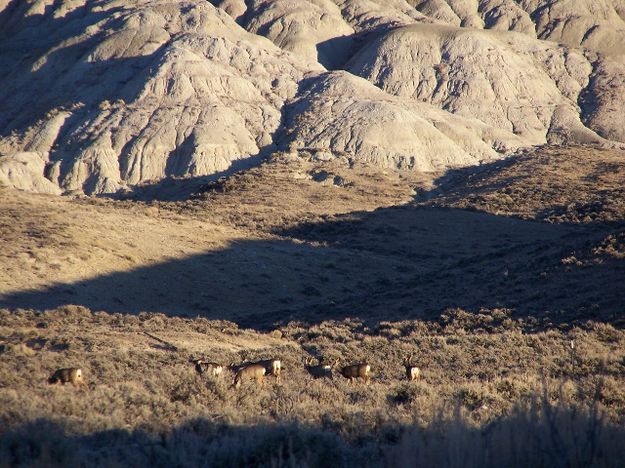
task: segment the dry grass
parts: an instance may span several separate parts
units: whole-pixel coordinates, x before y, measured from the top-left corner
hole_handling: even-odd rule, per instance
[[[625,405],[625,342],[622,279],[625,275],[622,200],[623,172],[619,154],[585,148],[548,150],[442,179],[434,191],[427,176],[417,179],[352,164],[349,160],[319,161],[311,154],[297,159],[279,154],[262,166],[218,182],[172,180],[137,190],[125,200],[37,196],[0,189],[0,464],[30,466],[122,465],[307,466],[619,466],[623,464]],[[283,383],[232,389],[232,374],[216,379],[198,377],[188,359],[199,357],[226,364],[275,357],[283,359]],[[344,378],[314,379],[303,367],[306,357],[344,365],[367,360],[373,368],[373,384],[349,384]],[[57,367],[82,367],[88,387],[50,386],[45,381]],[[413,384],[405,381],[402,358],[412,352],[423,378]],[[408,204],[415,188],[431,196]]]
[[[268,232],[277,228],[283,229],[306,222],[317,222],[331,215],[398,205],[411,200],[416,188],[423,190],[430,189],[437,174],[421,174],[408,172],[386,171],[343,157],[330,160],[320,160],[313,154],[303,151],[297,155],[276,153],[260,166],[217,181],[191,184],[182,181],[170,180],[154,186],[146,185],[127,195],[127,199],[135,201],[146,201],[164,211],[211,221],[250,231]]]
[[[459,460],[470,460],[469,466],[493,466],[518,455],[518,467],[560,456],[581,467],[586,456],[599,465],[609,466],[613,440],[623,441],[624,433],[616,429],[625,421],[625,332],[603,323],[566,330],[532,330],[531,324],[511,319],[505,310],[484,310],[477,314],[451,309],[435,322],[411,321],[382,323],[371,329],[356,319],[306,326],[293,323],[268,334],[239,329],[232,323],[149,315],[133,316],[92,312],[81,307],[68,307],[43,313],[28,311],[0,312],[3,365],[0,369],[0,424],[4,429],[0,445],[10,459],[63,465],[74,460],[93,459],[104,465],[122,461],[137,444],[142,447],[136,463],[149,464],[156,453],[162,453],[164,465],[184,454],[193,465],[207,455],[229,467],[268,463],[272,460],[305,462],[319,467],[327,457],[337,457],[337,466],[351,466],[354,459],[374,465],[397,459],[460,467]],[[216,379],[197,376],[188,359],[199,355],[225,364],[279,356],[283,362],[283,383],[277,385],[271,377],[263,388],[247,382],[239,391],[232,388],[232,374]],[[374,370],[373,384],[351,383],[337,375],[330,379],[314,379],[304,370],[303,361],[310,355],[330,361],[338,357],[343,364],[367,360]],[[87,389],[46,385],[46,379],[57,367],[81,366],[88,384]],[[404,380],[402,358],[411,351],[422,370],[423,380],[411,383]],[[579,453],[574,438],[593,427],[597,447]],[[516,452],[529,443],[545,446],[522,456]],[[457,445],[458,460],[443,458],[450,446]],[[463,454],[479,440],[482,448],[466,459]],[[495,443],[512,433],[509,450]],[[536,428],[555,440],[540,438],[532,442]],[[55,435],[39,438],[52,427]],[[237,457],[226,462],[234,450]],[[246,449],[235,450],[241,442]]]
[[[625,161],[622,150],[609,150],[593,147],[543,147],[500,162],[450,172],[439,181],[441,191],[425,192],[417,199],[427,206],[439,206],[479,210],[492,214],[542,220],[553,223],[575,223],[622,222],[625,217],[625,190],[622,183],[625,176]]]

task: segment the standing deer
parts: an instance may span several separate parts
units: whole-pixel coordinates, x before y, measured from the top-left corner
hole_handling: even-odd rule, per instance
[[[223,366],[219,364],[212,362],[207,362],[200,359],[196,359],[191,361],[194,365],[196,371],[200,376],[206,373],[212,377],[216,377],[221,374],[223,370]]]
[[[55,371],[52,375],[48,380],[49,385],[61,383],[63,386],[66,383],[71,383],[74,387],[78,387],[85,384],[83,379],[82,372],[81,368],[63,368]]]
[[[409,354],[411,355],[405,357],[403,361],[406,373],[406,376],[409,381],[414,381],[420,379],[420,368],[415,365],[411,364],[413,354]]]
[[[255,361],[251,362],[247,361],[240,364],[230,364],[229,369],[236,374],[242,369],[253,365],[257,365],[261,366],[265,368],[265,375],[274,375],[278,384],[281,380],[281,373],[282,367],[281,360],[277,359],[267,359],[265,360]]]
[[[341,368],[340,373],[351,382],[355,379],[360,378],[364,379],[365,383],[369,384],[371,380],[371,366],[366,363],[361,363],[359,364],[351,365]]]
[[[329,365],[324,365],[320,363],[316,365],[312,365],[312,358],[307,358],[305,361],[305,367],[308,373],[315,378],[332,377],[332,371],[338,360],[335,360],[333,364]]]
[[[267,375],[271,375],[275,376],[277,384],[281,381],[281,371],[282,367],[280,359],[269,359],[267,360],[262,360],[255,363],[255,364],[259,364],[265,367]]]
[[[266,367],[260,364],[250,364],[240,367],[236,373],[233,384],[235,388],[239,388],[243,380],[254,380],[262,385],[264,381],[264,377],[266,373]]]

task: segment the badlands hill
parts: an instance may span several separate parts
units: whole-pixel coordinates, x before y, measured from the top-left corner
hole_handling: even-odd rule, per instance
[[[187,1],[158,0],[114,1],[2,0],[0,10],[0,182],[35,192],[109,194],[130,190],[138,184],[170,177],[200,177],[227,173],[256,164],[260,158],[278,150],[294,153],[308,149],[371,163],[382,168],[434,171],[498,160],[522,148],[544,144],[596,144],[615,148],[625,143],[625,128],[619,112],[625,102],[625,4],[621,0],[583,1],[442,0],[430,1],[319,0]]]

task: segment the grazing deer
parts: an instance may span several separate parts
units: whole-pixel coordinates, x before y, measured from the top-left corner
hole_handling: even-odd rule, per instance
[[[365,383],[369,384],[371,380],[371,366],[366,363],[351,365],[341,368],[340,373],[351,382],[355,379],[360,378],[364,379]]]
[[[240,367],[236,373],[235,378],[233,384],[235,388],[239,388],[243,380],[255,380],[262,385],[264,381],[264,377],[266,373],[266,367],[260,364],[251,364]]]
[[[219,364],[212,362],[207,362],[200,359],[196,359],[191,361],[194,365],[196,372],[200,375],[207,374],[213,377],[217,377],[221,374],[223,370],[223,366]]]
[[[281,374],[282,366],[281,360],[277,359],[268,359],[264,360],[249,362],[249,361],[238,364],[233,363],[228,366],[231,371],[236,374],[242,369],[249,366],[254,365],[259,365],[265,368],[265,375],[272,375],[276,377],[276,382],[280,382],[281,378]]]
[[[305,368],[309,374],[315,378],[332,377],[332,371],[338,360],[334,361],[334,363],[330,365],[324,365],[320,363],[316,365],[312,365],[313,359],[308,357],[305,361]]]
[[[414,381],[420,379],[420,368],[415,365],[411,364],[412,358],[412,354],[405,357],[403,361],[406,373],[406,376],[409,381]]]
[[[271,375],[275,376],[277,384],[281,379],[281,372],[282,368],[281,361],[277,359],[270,359],[266,360],[262,360],[253,364],[259,364],[266,368],[266,375]]]
[[[60,383],[64,385],[67,383],[71,383],[75,387],[79,387],[80,385],[84,385],[84,382],[82,374],[82,370],[79,368],[63,368],[55,371],[52,375],[48,380],[49,385],[56,384]]]

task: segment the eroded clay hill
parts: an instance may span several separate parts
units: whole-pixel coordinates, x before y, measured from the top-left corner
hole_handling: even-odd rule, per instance
[[[625,144],[625,128],[619,113],[625,103],[624,4],[619,0],[597,2],[495,1],[268,0],[195,2],[167,0],[101,1],[1,0],[0,13],[0,183],[31,191],[53,193],[114,193],[167,177],[202,177],[248,167],[274,151],[319,151],[392,169],[436,171],[500,159],[526,147],[544,144],[591,144],[613,147]]]

